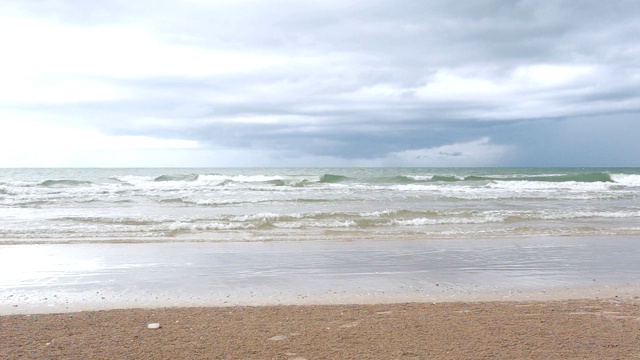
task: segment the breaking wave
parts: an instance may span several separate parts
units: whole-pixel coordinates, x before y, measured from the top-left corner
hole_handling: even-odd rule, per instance
[[[442,184],[452,183],[469,184],[524,181],[538,183],[605,183],[620,184],[630,186],[640,186],[640,175],[626,174],[612,174],[604,172],[584,173],[530,174],[480,175],[435,174],[419,175],[400,175],[389,177],[365,177],[361,178],[329,173],[314,176],[304,175],[232,175],[210,174],[189,174],[171,175],[167,174],[154,177],[136,176],[129,176],[113,177],[118,181],[134,185],[139,185],[151,182],[159,183],[166,182],[203,183],[219,185],[240,184],[252,183],[257,184],[271,185],[279,187],[304,187],[316,185],[341,183],[366,184],[374,185],[379,184],[421,184],[425,183]],[[91,182],[68,180],[47,180],[40,185],[45,186],[73,186],[90,185]]]
[[[614,182],[618,184],[633,187],[640,187],[640,175],[632,174],[614,174],[610,176]]]
[[[639,233],[640,209],[640,168],[540,169],[369,168],[265,169],[81,169],[77,170],[43,169],[0,172],[0,239],[83,239],[98,238],[108,240],[148,238],[249,241],[265,238],[278,240],[326,239],[337,234],[346,238],[413,236],[421,238],[462,233],[480,237],[488,233],[501,233],[505,236],[524,234],[592,233],[596,234]]]
[[[194,181],[198,180],[199,176],[200,175],[194,174],[189,174],[187,175],[162,175],[155,178],[154,181],[158,182],[171,181]]]
[[[338,183],[343,182],[349,180],[349,178],[345,176],[340,175],[328,174],[323,174],[320,178],[320,183]]]
[[[583,182],[587,183],[596,182],[613,182],[612,176],[607,173],[589,173],[585,174],[559,174],[537,175],[523,175],[501,176],[492,176],[470,175],[466,176],[450,175],[408,175],[392,178],[400,183],[440,182],[468,182],[491,181],[520,181],[543,182]]]
[[[69,180],[47,180],[40,183],[39,186],[48,187],[68,187],[89,186],[93,184],[93,183],[89,181]]]

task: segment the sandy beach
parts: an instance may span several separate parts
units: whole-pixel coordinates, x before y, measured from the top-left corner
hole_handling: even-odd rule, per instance
[[[61,314],[15,315],[0,317],[0,357],[4,359],[287,359],[619,359],[640,358],[640,302],[637,298],[615,298],[609,299],[513,302],[468,302],[353,305],[171,308],[94,311]],[[149,329],[148,324],[159,323],[160,329]]]
[[[362,242],[215,244],[77,244],[4,246],[0,261],[0,359],[453,359],[640,359],[640,288],[638,284],[637,239],[617,238],[567,238],[467,241]],[[147,325],[158,323],[160,329],[149,329]],[[29,265],[14,260],[30,258]]]

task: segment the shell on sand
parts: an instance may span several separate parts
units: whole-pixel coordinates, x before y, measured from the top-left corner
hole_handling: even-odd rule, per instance
[[[268,339],[268,340],[275,341],[281,341],[286,339],[286,336],[282,335],[277,335],[275,336],[274,336]]]

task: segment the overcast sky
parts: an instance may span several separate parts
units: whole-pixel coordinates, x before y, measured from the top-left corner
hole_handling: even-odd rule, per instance
[[[317,0],[268,1],[218,0],[146,1],[0,0],[0,166],[481,166],[640,166],[640,1],[553,1]]]

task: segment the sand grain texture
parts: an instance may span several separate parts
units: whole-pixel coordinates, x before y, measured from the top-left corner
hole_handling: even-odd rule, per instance
[[[284,306],[247,307],[137,309],[38,315],[17,315],[0,317],[0,359],[7,359],[358,359],[640,359],[640,300],[580,300],[539,302],[425,303],[370,305]],[[147,329],[149,323],[160,323],[160,329]]]

